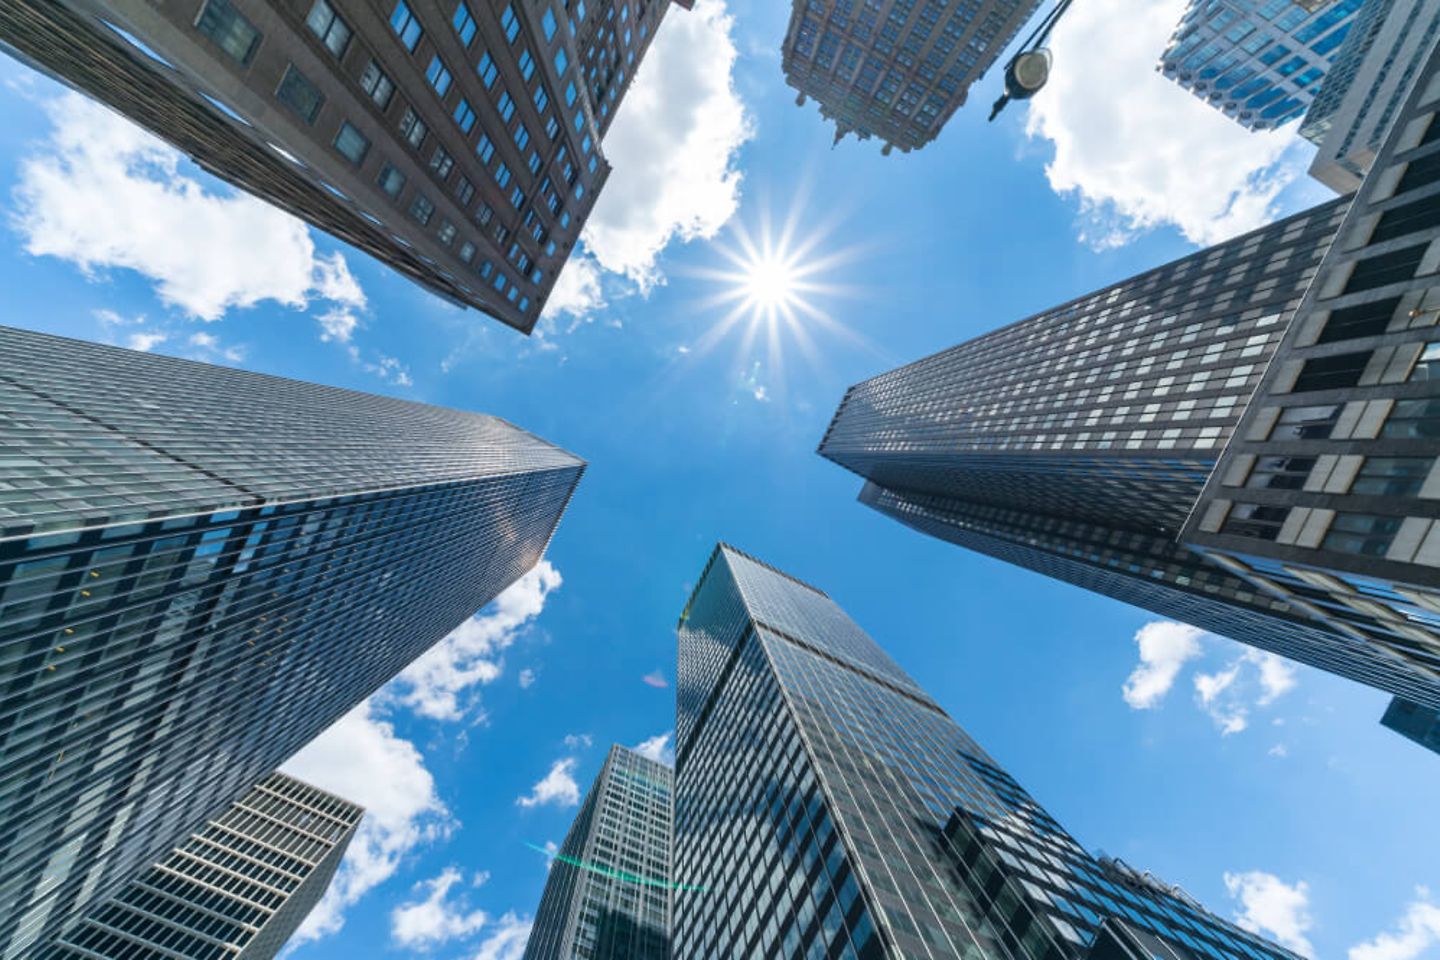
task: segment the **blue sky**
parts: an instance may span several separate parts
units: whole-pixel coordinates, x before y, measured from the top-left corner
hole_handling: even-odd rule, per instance
[[[1440,909],[1423,887],[1440,883],[1434,816],[1440,761],[1378,726],[1384,695],[1306,668],[1247,655],[1247,649],[913,533],[854,503],[860,482],[813,453],[846,385],[1323,199],[1289,130],[1252,137],[1159,78],[1152,65],[1181,9],[1175,0],[1086,0],[1055,33],[1056,79],[1036,101],[983,122],[1000,78],[987,77],[934,145],[912,156],[881,157],[877,143],[831,143],[831,130],[782,83],[778,51],[789,7],[771,0],[700,0],[696,12],[672,11],[605,146],[616,169],[541,331],[530,339],[437,300],[357,253],[225,188],[116,119],[11,62],[0,63],[1,282],[7,323],[500,415],[567,447],[591,463],[544,565],[294,761],[295,770],[366,805],[372,812],[329,900],[315,916],[294,957],[517,958],[547,872],[542,846],[560,840],[610,741],[662,750],[673,723],[674,621],[715,540],[723,538],[825,588],[1083,842],[1182,885],[1212,908],[1322,959],[1393,960],[1440,957]],[[754,323],[736,308],[733,255],[767,234],[791,232],[808,305],[793,323]]]

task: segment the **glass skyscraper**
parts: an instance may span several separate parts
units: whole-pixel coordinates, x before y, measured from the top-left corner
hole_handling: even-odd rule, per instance
[[[679,622],[673,948],[680,957],[970,958],[974,960],[1062,960],[1087,956],[1106,917],[1166,944],[1180,957],[1238,960],[1294,960],[1294,955],[1205,912],[1187,896],[1121,864],[1090,855],[946,714],[944,710],[823,592],[723,544],[713,554]]]
[[[553,862],[524,956],[528,960],[667,960],[670,956],[670,890],[673,774],[671,768],[616,744],[611,750]]]
[[[362,808],[283,774],[274,773],[126,886],[120,894],[92,911],[85,920],[40,954],[46,960],[140,960],[144,958],[183,958],[187,960],[269,960],[276,955],[324,894],[362,817]]]
[[[1397,697],[1392,700],[1380,723],[1389,728],[1440,755],[1440,710],[1415,704]]]
[[[1164,75],[1251,130],[1273,129],[1303,116],[1316,96],[1362,5],[1362,0],[1334,0],[1303,4],[1290,0],[1191,0],[1159,63]]]
[[[0,788],[0,958],[24,957],[252,787],[283,761],[538,562],[584,468],[580,459],[495,418],[0,327]]]

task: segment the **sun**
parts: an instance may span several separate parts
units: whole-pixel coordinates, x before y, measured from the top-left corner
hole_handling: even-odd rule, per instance
[[[740,282],[747,305],[752,309],[760,311],[779,311],[783,309],[791,313],[799,300],[801,284],[799,267],[791,256],[771,250],[762,253],[742,266],[742,277]]]

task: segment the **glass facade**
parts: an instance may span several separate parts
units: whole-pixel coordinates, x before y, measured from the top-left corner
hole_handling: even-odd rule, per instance
[[[1381,720],[1382,724],[1434,752],[1440,753],[1440,709],[1422,706],[1397,697],[1392,700]]]
[[[222,814],[206,824],[163,859],[132,880],[119,895],[96,908],[85,920],[39,954],[46,960],[133,960],[182,957],[188,960],[269,960],[277,954],[325,892],[364,813],[359,806],[276,772],[263,780]]]
[[[20,958],[220,811],[538,562],[584,468],[577,458],[494,418],[0,327],[0,699],[0,957]]]
[[[982,749],[824,593],[723,544],[713,554],[679,624],[675,841],[674,945],[677,957],[770,956],[821,958],[1021,958],[1051,960],[1083,956],[1101,916],[1133,916],[1118,880],[1088,898],[1056,871],[1071,870],[1083,886],[1093,859],[987,757]],[[1293,956],[1198,910],[1191,917],[1214,942],[1213,956],[1240,960],[1289,959]],[[1064,893],[1055,899],[1041,885],[1007,880],[992,863],[1024,872],[1010,846],[1033,857],[1044,881]],[[1180,943],[1193,931],[1158,908],[1153,928]],[[961,828],[974,832],[985,859],[956,837]]]
[[[795,0],[782,51],[786,82],[799,92],[797,104],[812,96],[819,104],[822,116],[836,125],[836,142],[852,132],[862,140],[874,136],[907,153],[931,142],[957,109],[965,103],[970,86],[982,77],[1039,5],[1038,0],[960,0],[955,4],[893,0]]]
[[[1317,95],[1363,4],[1361,0],[1337,0],[1303,5],[1292,0],[1192,0],[1160,60],[1162,73],[1249,129],[1272,129],[1300,118]]]
[[[528,960],[669,960],[672,806],[673,774],[671,768],[618,745],[612,747],[552,865],[524,956]]]

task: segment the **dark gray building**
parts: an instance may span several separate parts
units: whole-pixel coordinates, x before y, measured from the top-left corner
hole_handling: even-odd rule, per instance
[[[1374,647],[1440,690],[1440,349],[1440,123],[1433,122],[1440,105],[1440,56],[1430,53],[1309,291],[1183,531],[1184,542],[1263,591],[1302,608],[1324,627]],[[1391,691],[1430,707],[1440,707],[1440,696],[1421,697]]]
[[[0,327],[0,416],[5,454],[0,466],[0,957],[21,958],[157,860],[538,562],[584,468],[581,460],[495,418]]]
[[[600,142],[671,0],[448,0],[443,4],[402,0],[178,0],[160,5],[142,0],[20,0],[0,5],[0,48],[115,109],[173,144],[210,172],[376,257],[437,294],[530,332],[610,172]]]
[[[1440,754],[1440,710],[1415,704],[1397,697],[1392,700],[1380,722],[1388,728],[1435,752]]]
[[[954,113],[965,102],[971,85],[982,77],[1037,8],[1040,0],[962,0],[952,5],[895,0],[794,0],[791,18],[781,51],[787,83],[798,91],[797,105],[815,98],[824,118],[836,124],[835,142],[852,133],[862,140],[877,137],[885,143],[884,151],[918,149],[931,142]]]
[[[670,767],[615,744],[610,751],[552,864],[525,953],[526,960],[667,960],[670,956],[670,871],[673,773]]]
[[[85,920],[40,954],[47,960],[138,960],[144,958],[198,960],[269,960],[275,956],[324,894],[364,813],[359,806],[276,772],[265,778],[221,815],[208,822],[164,858],[127,884],[121,893],[92,911]]]
[[[679,622],[674,878],[674,952],[682,957],[982,958],[986,960],[1078,960],[1089,955],[1102,921],[1164,946],[1154,957],[1218,960],[1294,960],[1294,955],[1206,912],[1182,893],[1119,863],[1089,854],[944,712],[942,708],[823,592],[723,544],[713,554]]]

